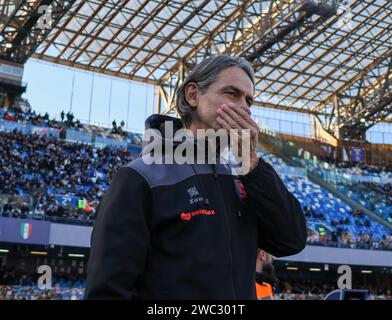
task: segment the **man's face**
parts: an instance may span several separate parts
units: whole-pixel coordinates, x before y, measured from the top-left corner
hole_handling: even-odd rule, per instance
[[[262,271],[264,266],[268,265],[272,265],[273,261],[273,256],[262,250],[259,250],[257,255],[256,266],[256,270],[257,272],[261,272]]]
[[[247,73],[240,68],[236,67],[230,67],[223,70],[218,76],[217,80],[210,85],[207,91],[203,93],[199,90],[193,102],[197,108],[196,116],[194,120],[197,127],[206,129],[211,128],[217,130],[221,128],[221,126],[217,121],[217,110],[224,104],[240,107],[250,108],[253,102],[253,84]]]

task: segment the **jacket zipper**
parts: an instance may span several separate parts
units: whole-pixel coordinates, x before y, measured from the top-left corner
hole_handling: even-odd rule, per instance
[[[232,289],[234,298],[236,299],[237,297],[235,289],[235,283],[234,266],[233,262],[232,245],[232,238],[230,224],[227,209],[226,211],[226,206],[224,201],[222,201],[225,214],[225,218],[228,232],[229,236],[230,249],[229,252],[230,259],[232,271]],[[220,187],[218,181],[218,176],[216,170],[216,165],[212,163],[213,169],[214,179],[218,190],[220,199],[223,200],[223,199]]]

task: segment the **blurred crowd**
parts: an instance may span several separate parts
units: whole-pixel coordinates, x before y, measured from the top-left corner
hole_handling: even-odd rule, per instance
[[[372,190],[382,195],[388,199],[391,200],[392,198],[392,183],[381,184],[377,183],[369,182],[362,182],[367,188]]]
[[[50,137],[33,134],[23,134],[15,130],[11,132],[0,132],[0,193],[9,197],[4,197],[0,212],[4,216],[22,217],[32,215],[39,217],[43,215],[50,217],[67,217],[79,220],[85,220],[92,217],[94,210],[81,210],[67,203],[63,203],[57,200],[56,195],[72,196],[86,200],[90,208],[94,209],[108,186],[113,175],[121,165],[128,163],[133,159],[133,155],[126,149],[112,148],[107,147],[102,149],[93,148],[92,145],[72,143]],[[25,200],[30,198],[30,202]]]
[[[330,280],[323,279],[318,281],[309,279],[297,279],[282,277],[278,287],[275,292],[275,299],[280,300],[317,300],[324,299],[325,296],[332,291],[338,289],[337,286],[336,279]],[[369,295],[368,299],[373,300],[378,299],[376,300],[392,299],[392,291],[390,277],[386,276],[382,277],[377,276],[373,276],[356,282],[352,284],[354,290],[367,290]]]
[[[60,122],[54,118],[50,119],[48,112],[42,115],[33,111],[29,108],[22,108],[18,106],[8,107],[7,110],[3,110],[3,114],[1,118],[5,120],[18,122],[22,124],[29,124],[38,126],[42,127],[46,127],[58,129],[61,131],[72,128],[75,129],[81,129],[84,131],[102,131],[100,128],[89,125],[85,125],[81,123],[79,119],[75,119],[75,117],[73,113],[69,111],[66,114],[63,109],[60,114]],[[128,135],[129,133],[125,131],[125,122],[122,120],[118,126],[116,120],[113,120],[111,129],[107,130],[106,134],[118,135],[124,137]]]
[[[381,183],[362,181],[354,182],[348,181],[346,182],[342,182],[338,184],[338,188],[343,192],[356,201],[371,211],[375,213],[388,222],[392,223],[392,183]]]
[[[80,273],[67,273],[63,272],[54,274],[52,282],[52,288],[48,289],[40,289],[37,284],[37,274],[30,274],[23,269],[7,268],[3,268],[0,272],[0,300],[82,300],[84,296],[86,274],[84,272]]]
[[[0,273],[0,300],[81,300],[84,298],[85,284],[85,274],[55,274],[51,289],[40,289],[37,285],[36,277],[29,275],[22,271],[4,271]],[[326,295],[337,288],[336,280],[330,280],[324,279],[320,280],[304,279],[296,279],[283,275],[278,275],[275,282],[272,283],[274,300],[320,300],[324,299]],[[353,289],[360,290],[368,290],[368,300],[392,300],[392,295],[391,284],[386,277],[381,278],[372,276],[367,279],[353,284]]]
[[[336,167],[343,169],[351,169],[349,170],[359,174],[363,174],[365,175],[371,173],[380,174],[384,174],[392,172],[392,168],[388,166],[384,165],[379,166],[358,162],[354,164],[349,162],[340,162],[336,164]]]
[[[323,245],[335,247],[349,248],[370,249],[392,250],[392,233],[388,234],[384,234],[382,240],[377,240],[373,239],[373,235],[364,231],[359,232],[358,236],[356,238],[349,232],[347,227],[352,223],[347,217],[344,218],[334,219],[329,223],[333,229],[329,230],[322,225],[318,227],[313,227],[308,225],[308,244],[317,245]],[[371,227],[371,221],[366,217],[364,213],[356,209],[351,209],[350,215],[352,215],[356,227]],[[322,222],[327,220],[322,212],[316,213],[312,206],[304,206],[303,208],[304,214],[308,221],[310,219],[315,220]]]
[[[69,128],[81,128],[82,126],[79,120],[75,120],[73,113],[69,112],[65,115],[63,110],[61,116],[61,122],[56,120],[55,118],[51,119],[50,118],[47,112],[42,115],[39,112],[38,114],[33,110],[23,110],[17,106],[11,106],[5,111],[2,118],[9,121],[15,121],[24,124],[28,124],[58,129]]]
[[[372,235],[365,232],[360,232],[359,236],[355,238],[346,230],[345,230],[340,226],[330,232],[321,232],[308,227],[308,238],[307,243],[311,245],[318,245],[345,248],[370,249],[388,250],[392,250],[392,235],[385,234],[382,240],[375,241],[372,237]]]

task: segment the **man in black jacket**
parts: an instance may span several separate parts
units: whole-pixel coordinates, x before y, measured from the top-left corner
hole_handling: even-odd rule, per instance
[[[262,159],[257,157],[256,148],[259,128],[250,116],[254,90],[254,76],[252,67],[243,59],[226,56],[216,56],[205,60],[194,68],[178,90],[176,105],[181,120],[162,115],[152,115],[146,121],[146,129],[155,129],[163,135],[162,142],[171,143],[175,151],[178,147],[173,136],[166,136],[165,126],[169,122],[177,131],[185,127],[196,137],[196,129],[230,130],[234,129],[250,131],[250,150],[246,156],[249,164],[248,172],[243,175],[234,175],[230,166],[223,163],[189,164],[146,163],[144,155],[119,169],[97,208],[97,219],[93,230],[87,274],[86,299],[255,299],[255,262],[258,247],[277,257],[296,254],[304,248],[306,241],[306,225],[299,202],[286,188],[274,169]],[[235,143],[242,144],[239,138]]]

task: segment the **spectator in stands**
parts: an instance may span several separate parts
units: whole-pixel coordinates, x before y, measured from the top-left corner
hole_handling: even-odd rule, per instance
[[[73,126],[73,122],[74,116],[69,110],[66,115],[67,120],[66,125],[67,123],[67,127],[71,127]]]
[[[319,233],[316,231],[312,229],[308,228],[308,242],[311,243],[318,243],[319,241]]]
[[[124,125],[125,125],[124,121],[121,121],[120,126],[117,126],[117,124],[115,120],[113,120],[112,125],[111,133],[114,134],[118,134],[124,136],[126,136],[126,132],[124,130]]]
[[[36,218],[43,218],[44,213],[45,213],[43,209],[43,205],[41,202],[39,205],[38,204],[34,210],[34,214]]]
[[[9,205],[8,201],[3,207],[2,213],[3,211],[3,216],[8,216],[11,212],[12,214],[13,209],[11,205],[10,203]]]

